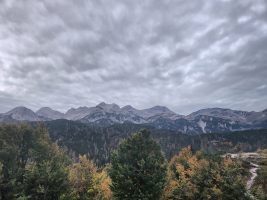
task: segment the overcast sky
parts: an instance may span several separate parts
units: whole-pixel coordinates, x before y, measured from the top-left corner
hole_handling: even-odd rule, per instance
[[[186,114],[201,108],[212,107],[223,107],[244,110],[254,110],[259,111],[267,108],[267,0],[115,0],[26,0],[22,1],[10,0],[0,0],[0,112],[4,112],[16,106],[23,105],[35,110],[43,106],[48,106],[65,112],[69,107],[93,106],[103,101],[107,103],[115,103],[121,106],[129,104],[139,109],[159,105],[167,106],[178,113]]]

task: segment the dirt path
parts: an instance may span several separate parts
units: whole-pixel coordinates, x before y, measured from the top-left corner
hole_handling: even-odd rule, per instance
[[[251,175],[248,181],[247,182],[246,186],[248,190],[250,190],[254,182],[256,177],[257,177],[257,171],[259,167],[260,166],[254,163],[250,162],[250,164],[252,167],[249,171]],[[259,156],[258,153],[252,152],[247,152],[249,153],[233,154],[229,154],[227,155],[231,155],[232,158],[240,158],[244,160],[248,160],[246,159],[253,157],[257,157]]]
[[[253,184],[255,179],[257,176],[257,169],[260,167],[256,164],[252,163],[249,163],[253,166],[252,167],[249,171],[251,173],[251,177],[250,178],[247,182],[247,189],[250,190]]]

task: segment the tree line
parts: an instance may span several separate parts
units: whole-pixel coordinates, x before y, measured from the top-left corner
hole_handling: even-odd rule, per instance
[[[14,199],[23,200],[29,199],[52,200],[65,200],[69,199],[78,200],[106,200],[110,199],[137,200],[163,200],[174,199],[203,200],[210,199],[233,200],[231,199],[242,200],[251,199],[251,196],[246,189],[246,178],[249,174],[245,169],[240,161],[228,157],[224,158],[220,156],[208,154],[200,151],[193,153],[190,146],[183,149],[171,159],[167,161],[158,144],[151,137],[150,133],[146,130],[142,130],[122,141],[118,147],[113,153],[109,163],[104,166],[97,167],[91,159],[84,155],[80,155],[78,159],[72,159],[55,143],[50,140],[47,129],[43,126],[15,125],[0,125],[0,199],[5,200],[10,200]]]

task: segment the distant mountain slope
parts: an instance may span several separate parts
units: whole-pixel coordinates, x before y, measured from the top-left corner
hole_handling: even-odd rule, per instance
[[[87,107],[85,106],[86,107],[73,108],[69,109],[65,114],[63,117],[63,118],[71,120],[77,120],[81,119],[87,115],[90,114],[90,113],[92,109],[92,108]]]
[[[238,111],[229,109],[215,108],[208,108],[206,109],[202,109],[198,111],[194,112],[187,116],[187,118],[193,119],[197,117],[198,116],[203,116],[201,115],[215,117],[229,120],[236,121],[246,121],[247,115],[248,117],[249,112],[242,111]]]
[[[37,115],[41,117],[43,117],[49,119],[60,119],[64,118],[64,114],[58,111],[52,110],[51,108],[47,107],[43,107],[41,108],[37,111],[36,112]]]
[[[122,110],[126,112],[124,113],[132,113],[143,118],[148,120],[153,117],[161,116],[165,118],[170,118],[175,119],[181,117],[181,115],[179,115],[172,111],[166,107],[162,106],[155,106],[151,108],[140,110],[138,110],[128,105],[128,106],[123,107]]]
[[[1,114],[0,115],[0,121],[5,122],[9,122],[9,121],[13,122],[18,121],[40,121],[43,119],[39,117],[38,116],[38,115],[31,110],[25,107],[19,106],[21,107],[16,107],[9,111],[5,113]]]
[[[135,124],[146,124],[154,127],[158,129],[164,129],[173,130],[189,134],[195,134],[217,132],[221,132],[256,129],[267,128],[267,111],[265,110],[261,112],[250,112],[219,108],[208,108],[197,111],[185,116],[177,114],[166,107],[162,106],[156,106],[147,109],[139,110],[129,105],[121,108],[115,104],[107,104],[103,102],[94,107],[87,107],[71,108],[65,113],[61,113],[50,108],[46,107],[40,109],[35,113],[29,109],[24,107],[17,107],[6,113],[0,114],[0,122],[5,123],[12,123],[22,121],[47,121],[57,119],[66,119],[81,122],[87,124],[95,123],[99,126],[106,127],[115,124],[121,124],[128,122]]]

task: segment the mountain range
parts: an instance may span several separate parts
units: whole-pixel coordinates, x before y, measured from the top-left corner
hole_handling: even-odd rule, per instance
[[[107,104],[103,102],[94,107],[85,107],[71,108],[65,114],[47,107],[41,108],[35,112],[25,107],[16,107],[5,113],[0,114],[0,123],[32,122],[41,121],[50,121],[60,119],[64,119],[81,122],[87,124],[95,124],[102,127],[106,127],[115,124],[129,123],[138,124],[146,124],[159,129],[164,129],[173,130],[188,134],[199,134],[204,133],[234,131],[267,128],[267,109],[260,112],[250,111],[252,112],[234,110],[221,108],[209,108],[200,110],[187,115],[180,115],[163,106],[155,106],[151,108],[140,110],[129,105],[121,107],[115,104]]]

